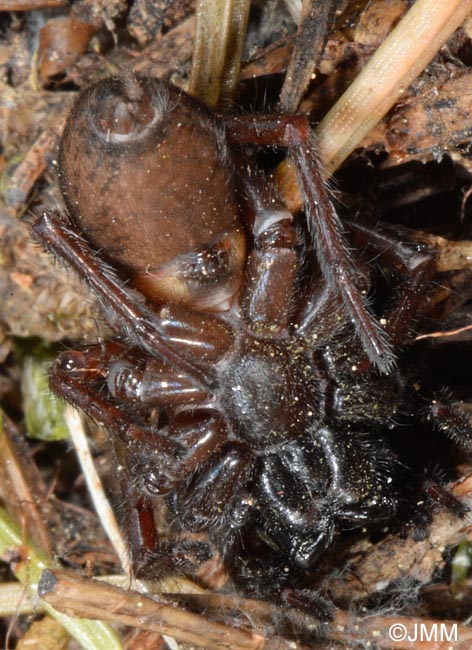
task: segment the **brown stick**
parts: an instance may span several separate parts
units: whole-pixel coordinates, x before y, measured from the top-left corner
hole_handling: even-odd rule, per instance
[[[45,8],[50,8],[66,6],[69,4],[67,0],[2,0],[0,3],[0,11],[27,11]]]
[[[151,598],[132,591],[127,591],[93,580],[81,578],[69,572],[54,569],[46,569],[42,574],[37,591],[45,602],[58,610],[73,616],[110,621],[128,626],[137,627],[173,637],[178,641],[213,650],[304,650],[299,644],[292,641],[286,641],[278,637],[268,637],[261,633],[239,629],[217,623],[173,605],[170,599],[157,596]]]

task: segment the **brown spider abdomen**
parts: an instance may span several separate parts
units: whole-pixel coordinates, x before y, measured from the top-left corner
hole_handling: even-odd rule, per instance
[[[109,259],[134,275],[146,273],[238,226],[239,214],[232,163],[228,154],[223,133],[210,113],[184,93],[157,80],[142,80],[131,75],[101,82],[84,93],[76,104],[67,122],[60,153],[60,183],[72,221],[83,231],[94,247],[106,250]]]

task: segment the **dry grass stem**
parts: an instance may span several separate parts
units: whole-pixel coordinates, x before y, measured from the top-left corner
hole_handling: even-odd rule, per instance
[[[239,77],[241,55],[245,37],[250,5],[249,0],[221,0],[217,3],[212,0],[198,0],[196,12],[196,26],[194,50],[189,88],[189,92],[211,108],[223,107],[229,103],[235,92]]]
[[[64,415],[79,462],[83,471],[88,488],[98,516],[104,529],[108,536],[121,562],[124,571],[131,575],[132,571],[131,560],[128,547],[119,528],[116,518],[105,492],[101,481],[94,464],[81,416],[75,409],[68,405],[65,409]]]
[[[0,497],[7,506],[8,511],[16,520],[21,521],[27,534],[34,535],[37,545],[48,554],[53,550],[48,530],[43,521],[34,497],[24,475],[22,462],[14,448],[9,433],[9,423],[0,411]]]
[[[318,69],[320,61],[339,1],[340,0],[326,0],[320,3],[315,0],[305,0],[302,7],[301,20],[295,40],[294,47],[280,95],[279,108],[282,112],[295,112],[299,105],[316,69]]]
[[[354,82],[332,108],[317,128],[320,155],[327,176],[331,175],[357,146],[375,125],[401,97],[408,87],[427,65],[455,31],[464,21],[472,9],[472,0],[418,0],[412,7],[373,56]]]

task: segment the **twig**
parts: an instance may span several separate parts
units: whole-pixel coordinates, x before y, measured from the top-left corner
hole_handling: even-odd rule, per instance
[[[324,636],[329,628],[329,623],[320,620],[310,613],[294,608],[284,608],[269,601],[246,598],[236,595],[217,593],[185,593],[181,592],[173,594],[168,593],[178,603],[184,603],[189,606],[191,610],[201,612],[206,615],[211,614],[218,618],[222,616],[237,616],[241,619],[249,620],[257,627],[265,628],[280,625],[283,629],[286,623],[299,629],[314,636]]]
[[[304,650],[298,643],[275,637],[268,637],[260,633],[236,628],[217,623],[173,605],[170,600],[163,597],[148,598],[137,592],[127,591],[93,580],[88,580],[66,571],[49,569],[44,571],[39,584],[39,592],[43,601],[71,615],[82,617],[98,617],[116,623],[148,630],[165,635],[169,635],[182,642],[213,650]]]
[[[0,11],[27,11],[45,8],[53,8],[66,6],[69,4],[68,0],[0,0]]]
[[[218,595],[210,594],[187,579],[181,578],[168,577],[158,581],[139,581],[139,590],[147,592],[169,594],[173,600],[183,598],[184,600],[199,596],[205,598],[205,605],[209,601],[208,610],[211,606],[212,599],[215,599],[215,607],[224,607],[229,596],[221,596],[223,603],[217,601]],[[45,612],[40,602],[34,602],[30,594],[20,582],[5,582],[0,584],[0,617],[9,617],[21,614],[39,614]],[[129,576],[122,574],[102,575],[97,579],[101,582],[119,587],[126,590],[131,586]],[[233,599],[246,609],[247,603],[255,603],[257,607],[261,602],[244,599]],[[268,602],[263,604],[273,608]]]

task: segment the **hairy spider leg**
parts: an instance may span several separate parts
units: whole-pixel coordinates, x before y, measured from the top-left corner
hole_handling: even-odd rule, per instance
[[[472,424],[470,416],[464,409],[462,402],[452,399],[445,389],[441,393],[430,400],[427,406],[423,411],[426,419],[432,422],[436,429],[452,440],[466,450],[472,449]]]
[[[381,259],[390,263],[404,278],[395,298],[384,315],[387,322],[385,328],[392,342],[396,345],[410,341],[413,337],[411,330],[415,317],[420,313],[437,266],[438,251],[433,247],[418,239],[416,233],[404,228],[395,227],[395,232],[390,232],[388,226],[374,229],[357,222],[347,222],[347,226],[351,232],[353,240],[360,246],[366,246],[367,253],[371,250]],[[472,423],[461,402],[452,400],[451,395],[445,390],[428,400],[427,404],[420,407],[421,419],[432,422],[436,429],[465,449],[472,449]],[[415,538],[422,539],[427,535],[434,507],[445,508],[456,516],[464,516],[470,509],[458,499],[434,477],[426,480],[421,489],[424,500],[420,499],[411,520]],[[398,239],[401,234],[403,241]]]
[[[162,330],[158,317],[144,305],[137,301],[107,265],[96,256],[86,241],[64,225],[58,214],[45,212],[33,226],[33,235],[60,259],[65,260],[84,281],[88,284],[100,301],[106,318],[112,327],[117,326],[124,331],[132,343],[143,348],[153,355],[157,355],[189,376],[197,385],[206,390],[211,390],[214,385],[214,376],[209,368],[203,369],[176,350],[175,347]]]
[[[403,524],[406,529],[410,529],[412,537],[417,541],[424,540],[428,536],[433,519],[433,514],[442,508],[456,517],[463,518],[470,512],[470,508],[451,493],[447,486],[441,485],[441,476],[434,476],[425,477],[421,485],[412,508]]]
[[[98,379],[105,381],[107,370],[103,363],[108,354],[115,356],[126,354],[131,358],[131,352],[121,343],[112,340],[89,348],[86,352],[70,351],[61,353],[50,372],[50,384],[52,389],[110,431],[120,469],[119,475],[123,493],[127,495],[124,514],[130,537],[130,544],[135,568],[138,573],[150,571],[150,565],[161,564],[166,554],[160,546],[154,518],[153,498],[168,494],[204,466],[213,470],[193,480],[193,487],[196,482],[209,484],[207,490],[202,489],[197,500],[192,495],[193,489],[187,488],[181,493],[181,499],[196,501],[193,508],[184,508],[189,520],[193,517],[195,526],[196,515],[220,508],[233,481],[249,470],[246,460],[227,457],[221,452],[227,438],[225,424],[220,413],[212,409],[201,410],[171,418],[169,426],[157,431],[141,426],[138,415],[131,416],[129,406],[125,412],[96,390]],[[173,554],[176,565],[192,552],[187,541],[179,553],[176,548]]]
[[[92,346],[86,352],[72,351],[63,352],[56,361],[50,373],[50,385],[53,390],[112,432],[126,448],[126,457],[131,459],[130,463],[120,458],[123,465],[129,464],[131,474],[141,471],[145,490],[152,495],[166,494],[178,484],[188,479],[191,474],[206,464],[227,440],[225,423],[221,414],[214,408],[194,406],[188,413],[180,412],[174,415],[170,409],[169,425],[158,430],[142,420],[138,407],[147,401],[140,402],[138,391],[134,396],[127,394],[126,409],[120,408],[113,403],[113,393],[101,395],[97,390],[101,386],[97,381],[97,376],[104,382],[107,378],[106,365],[100,366],[100,359],[104,359],[108,350],[119,350],[119,344],[109,342]],[[175,397],[174,404],[188,404],[184,393],[179,400]],[[152,404],[160,403],[159,395],[153,394]],[[130,405],[136,405],[135,409],[130,409]]]
[[[288,148],[289,155],[295,164],[314,246],[322,272],[328,281],[340,295],[356,331],[371,362],[383,373],[387,374],[395,367],[395,357],[387,336],[370,312],[365,300],[355,282],[357,275],[344,235],[341,222],[328,195],[327,189],[320,172],[319,163],[316,156],[316,146],[315,139],[307,118],[300,116],[249,116],[223,117],[229,143],[237,144],[246,143],[280,146]]]
[[[346,226],[350,230],[353,240],[361,246],[368,246],[367,250],[372,249],[378,258],[389,262],[404,278],[392,304],[388,308],[384,316],[386,322],[385,329],[393,345],[398,346],[405,343],[411,336],[410,332],[411,326],[424,301],[437,265],[437,253],[432,247],[414,242],[414,249],[406,243],[400,241],[397,234],[392,234],[384,227],[380,229],[369,228],[357,222],[347,222]]]

